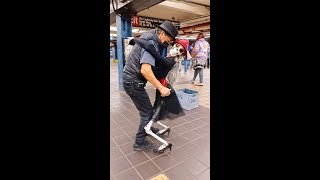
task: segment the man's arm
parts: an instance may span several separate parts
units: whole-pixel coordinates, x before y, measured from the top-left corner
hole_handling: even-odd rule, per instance
[[[175,61],[169,61],[164,57],[161,56],[152,43],[144,39],[140,38],[135,38],[131,40],[132,42],[137,44],[144,49],[153,56],[156,61],[162,65],[169,67],[173,67],[175,63]]]
[[[151,68],[151,65],[146,63],[143,63],[141,66],[141,73],[145,78],[148,81],[157,88],[160,92],[162,96],[169,96],[170,94],[170,89],[167,88],[162,85],[156,78]]]
[[[152,70],[151,66],[155,66],[155,60],[153,56],[148,52],[143,49],[142,52],[142,56],[140,61],[141,67],[141,73],[145,78],[148,81],[157,88],[160,92],[162,96],[169,96],[170,94],[170,89],[167,88],[162,85],[156,78]]]

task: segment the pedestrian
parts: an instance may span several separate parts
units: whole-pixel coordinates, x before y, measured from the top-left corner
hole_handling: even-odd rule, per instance
[[[194,46],[191,50],[192,62],[192,66],[195,71],[194,72],[194,76],[192,82],[194,84],[198,86],[203,86],[203,70],[206,64],[207,58],[208,58],[208,54],[210,51],[210,46],[208,42],[204,39],[204,37],[203,33],[199,33],[197,37],[195,44],[194,42]],[[195,83],[195,80],[198,75],[199,74],[200,81],[199,83]]]
[[[153,107],[150,101],[150,99],[144,87],[148,80],[160,92],[161,96],[166,97],[170,95],[170,89],[162,85],[159,81],[155,76],[153,72],[156,63],[154,57],[147,51],[136,44],[132,47],[131,51],[127,57],[127,60],[123,72],[123,83],[124,89],[131,99],[139,112],[140,118],[140,122],[133,147],[134,151],[141,150],[154,149],[155,145],[151,143],[146,140],[147,133],[145,131],[144,127],[148,124],[151,119],[153,115]],[[170,21],[166,21],[159,26],[142,34],[140,37],[147,40],[152,44],[159,55],[162,54],[163,49],[173,42],[178,33],[176,28]],[[156,129],[151,127],[151,130],[155,133]]]

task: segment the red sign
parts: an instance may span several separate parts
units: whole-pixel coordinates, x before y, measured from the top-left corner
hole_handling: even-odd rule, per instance
[[[135,27],[140,27],[151,28],[155,28],[157,24],[158,25],[162,24],[162,23],[167,20],[162,19],[158,19],[146,17],[140,16],[136,16],[132,17],[132,26]],[[175,25],[177,29],[180,29],[180,23],[178,22],[169,21]]]
[[[135,16],[133,17],[132,18],[132,26],[136,27],[139,26],[139,20],[140,22],[139,17],[140,16]]]

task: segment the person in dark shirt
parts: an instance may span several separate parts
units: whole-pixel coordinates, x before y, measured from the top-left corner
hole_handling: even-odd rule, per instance
[[[176,93],[172,85],[173,85],[176,80],[181,62],[188,53],[187,48],[189,41],[185,39],[177,39],[172,46],[169,51],[169,56],[165,57],[162,56],[157,52],[152,43],[142,38],[135,38],[131,41],[133,41],[143,48],[148,52],[155,58],[156,62],[156,66],[153,70],[155,76],[160,82],[164,86],[170,89],[170,96],[162,97],[159,91],[160,90],[156,90],[156,98],[153,106],[154,110],[153,116],[145,128],[144,128],[147,134],[152,136],[158,140],[163,143],[163,144],[156,149],[153,149],[155,153],[162,153],[166,151],[166,149],[171,149],[173,144],[161,138],[160,136],[166,133],[170,134],[170,127],[163,124],[158,120],[170,119],[172,120],[185,115],[179,101]],[[152,130],[152,129],[153,122],[155,122],[164,128],[155,133]]]
[[[154,57],[148,52],[144,49],[137,45],[134,45],[131,50],[128,56],[123,72],[123,85],[126,92],[130,97],[139,112],[140,118],[140,123],[136,137],[135,142],[133,146],[134,150],[141,150],[154,149],[155,145],[149,142],[145,139],[147,135],[144,128],[148,124],[151,119],[153,115],[153,107],[150,101],[150,99],[144,87],[148,81],[158,89],[162,97],[170,96],[170,89],[162,85],[159,81],[155,76],[153,72],[156,62]],[[174,40],[178,33],[176,28],[170,21],[166,21],[155,29],[143,33],[140,37],[145,39],[152,43],[154,47],[159,54],[163,52],[161,51],[168,46]]]

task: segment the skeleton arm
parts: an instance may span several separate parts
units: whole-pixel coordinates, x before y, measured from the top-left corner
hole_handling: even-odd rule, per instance
[[[174,61],[167,61],[169,60],[159,54],[159,52],[157,52],[153,44],[146,40],[142,38],[135,38],[130,41],[134,41],[130,43],[134,43],[145,49],[148,52],[155,58],[156,62],[157,62],[164,66],[168,67],[172,67],[175,63]]]

